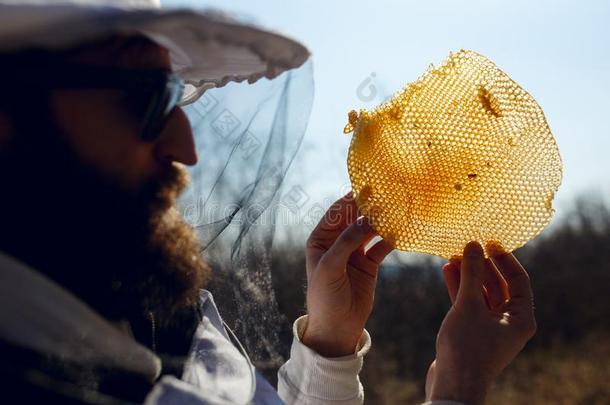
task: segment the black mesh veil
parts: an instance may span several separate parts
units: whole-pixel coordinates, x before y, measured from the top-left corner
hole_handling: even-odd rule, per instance
[[[221,298],[215,290],[216,299],[231,308],[221,310],[255,362],[260,366],[267,364],[272,367],[282,360],[278,350],[279,316],[271,281],[270,252],[276,228],[276,219],[283,181],[305,133],[311,109],[313,94],[312,63],[308,61],[300,67],[283,73],[272,80],[261,79],[254,83],[230,83],[223,87],[207,90],[198,101],[185,107],[192,125],[200,162],[190,170],[191,184],[180,199],[180,207],[187,221],[195,227],[202,242],[202,253],[214,270],[214,277],[224,281]]]

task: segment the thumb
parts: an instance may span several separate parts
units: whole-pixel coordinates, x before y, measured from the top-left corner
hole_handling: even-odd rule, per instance
[[[338,276],[344,273],[346,268],[347,263],[352,253],[358,249],[362,244],[369,240],[374,234],[372,228],[365,217],[359,219],[346,228],[322,257],[318,265],[329,276],[334,277]]]
[[[468,243],[464,249],[463,254],[460,271],[460,283],[455,305],[462,305],[467,302],[476,304],[486,309],[486,302],[483,293],[483,277],[485,269],[485,262],[483,249],[478,242],[474,241]]]

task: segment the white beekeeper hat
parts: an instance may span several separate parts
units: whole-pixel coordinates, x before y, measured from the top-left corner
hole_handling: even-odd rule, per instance
[[[187,83],[182,103],[194,102],[206,89],[223,86],[229,82],[246,80],[251,83],[262,77],[273,78],[285,71],[301,66],[309,58],[309,52],[302,44],[284,36],[233,20],[216,12],[204,12],[185,9],[161,9],[159,0],[0,0],[0,53],[17,51],[28,48],[62,49],[116,34],[142,34],[168,49],[171,56],[173,70]]]

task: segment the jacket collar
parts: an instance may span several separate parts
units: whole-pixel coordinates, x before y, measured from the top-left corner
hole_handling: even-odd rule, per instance
[[[157,379],[161,370],[161,360],[152,352],[132,339],[129,335],[121,331],[64,288],[22,262],[0,251],[0,338],[12,344],[61,359],[83,364],[117,368],[146,376],[151,381]]]

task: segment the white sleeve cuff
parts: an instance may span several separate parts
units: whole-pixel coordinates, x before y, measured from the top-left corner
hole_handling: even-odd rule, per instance
[[[293,341],[289,360],[278,370],[278,393],[286,404],[326,404],[330,403],[351,404],[362,404],[364,396],[363,389],[358,376],[363,364],[363,357],[370,349],[371,341],[368,331],[364,331],[353,354],[335,358],[325,358],[303,344],[300,340],[306,326],[307,316],[305,315],[295,321],[293,327]]]

